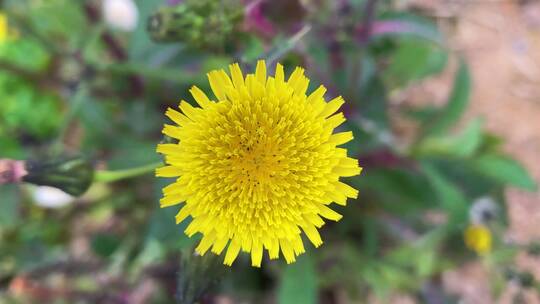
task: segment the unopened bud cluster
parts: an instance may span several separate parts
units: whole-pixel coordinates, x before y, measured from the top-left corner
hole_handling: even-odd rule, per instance
[[[240,0],[226,0],[222,1],[206,0],[187,0],[175,6],[166,6],[161,8],[153,15],[149,18],[148,25],[148,30],[153,40],[160,42],[183,42],[193,48],[214,51],[223,49],[234,39],[233,34],[235,29],[239,26],[243,19],[244,11],[244,7]]]

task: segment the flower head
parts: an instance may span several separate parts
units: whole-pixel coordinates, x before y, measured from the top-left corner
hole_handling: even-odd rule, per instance
[[[345,206],[347,198],[357,198],[357,190],[340,181],[340,177],[355,176],[361,172],[357,160],[348,157],[346,149],[337,147],[353,139],[352,132],[334,133],[334,129],[345,121],[344,114],[336,113],[344,101],[340,96],[326,103],[324,96],[326,90],[322,85],[310,94],[306,94],[309,81],[302,68],[297,68],[287,80],[281,65],[277,64],[275,75],[267,77],[265,61],[259,61],[255,73],[244,77],[237,63],[230,66],[230,78],[224,70],[214,70],[207,75],[216,100],[212,101],[196,86],[189,90],[200,107],[194,107],[182,100],[179,111],[168,109],[166,114],[176,125],[165,125],[162,133],[178,140],[178,143],[158,145],[157,151],[165,155],[166,166],[158,169],[156,175],[163,177],[177,177],[175,182],[164,188],[164,196],[160,202],[162,208],[184,203],[176,217],[177,224],[191,215],[192,219],[185,232],[189,237],[201,232],[202,238],[196,250],[201,255],[210,250],[218,255],[227,247],[224,264],[231,265],[241,250],[250,253],[253,266],[260,267],[264,247],[272,260],[278,258],[280,250],[288,263],[295,262],[295,257],[303,253],[302,230],[316,248],[323,243],[317,230],[324,224],[323,218],[338,221],[342,216],[328,207],[332,202]]]
[[[473,224],[468,227],[465,232],[465,243],[468,248],[474,251],[479,255],[485,255],[491,251],[492,243],[492,236],[490,230],[486,226],[482,225],[475,225]]]

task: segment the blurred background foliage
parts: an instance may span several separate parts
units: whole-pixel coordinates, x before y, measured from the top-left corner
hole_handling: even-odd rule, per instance
[[[402,292],[424,303],[451,303],[457,300],[440,286],[440,273],[479,258],[490,271],[493,294],[498,295],[508,282],[517,280],[522,288],[538,288],[537,282],[527,273],[515,269],[512,259],[521,248],[533,255],[539,254],[537,244],[516,244],[503,239],[507,221],[503,190],[511,186],[535,191],[535,183],[520,164],[500,151],[501,139],[483,130],[483,119],[462,120],[473,86],[466,61],[450,49],[434,22],[417,12],[398,10],[391,0],[294,1],[186,0],[182,1],[80,0],[2,0],[2,10],[8,21],[8,33],[0,45],[0,157],[48,159],[67,154],[86,155],[98,169],[128,169],[160,161],[154,146],[163,139],[160,133],[165,109],[188,97],[187,91],[193,83],[208,91],[205,73],[237,61],[249,71],[257,59],[283,63],[288,71],[298,65],[305,67],[313,88],[322,82],[329,90],[328,96],[344,95],[347,123],[343,128],[353,130],[356,139],[346,146],[365,169],[361,176],[350,180],[361,192],[359,199],[337,210],[345,216],[340,223],[328,223],[322,231],[325,243],[319,250],[310,249],[294,265],[265,261],[262,269],[252,269],[244,258],[224,272],[204,267],[205,260],[189,254],[196,239],[188,239],[183,233],[186,224],[174,225],[174,208],[160,210],[158,202],[164,182],[149,175],[114,183],[96,183],[79,199],[31,186],[0,186],[0,303],[155,303],[186,302],[192,294],[202,295],[202,303],[362,303],[388,300],[391,295]],[[390,101],[406,88],[449,69],[456,71],[446,103],[438,107],[418,107],[406,103],[394,104]],[[484,227],[484,233],[466,244],[465,235],[469,227]],[[405,121],[408,132],[401,132],[395,121]],[[474,246],[488,237],[488,247]]]

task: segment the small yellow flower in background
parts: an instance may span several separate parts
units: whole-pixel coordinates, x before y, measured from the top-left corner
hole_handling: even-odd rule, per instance
[[[479,255],[485,255],[491,251],[492,243],[492,236],[490,230],[486,226],[482,225],[470,225],[465,232],[465,243],[468,248],[474,251]]]
[[[177,224],[191,215],[192,220],[184,232],[190,237],[199,232],[204,236],[195,250],[203,256],[209,249],[218,256],[228,246],[223,264],[231,265],[241,250],[251,254],[252,265],[260,268],[264,247],[272,259],[278,259],[281,251],[287,263],[295,262],[295,257],[303,253],[302,230],[316,248],[323,243],[317,230],[325,223],[322,218],[338,221],[342,216],[328,207],[332,202],[345,206],[347,198],[356,198],[359,191],[340,181],[340,177],[356,176],[362,172],[356,159],[347,157],[347,150],[337,147],[353,139],[352,132],[332,132],[346,120],[342,113],[336,113],[344,102],[340,96],[326,103],[324,96],[326,90],[322,85],[310,94],[306,94],[309,81],[302,68],[296,68],[289,78],[285,79],[283,67],[278,63],[274,77],[267,77],[265,61],[258,61],[255,73],[244,77],[237,63],[230,66],[230,78],[224,70],[215,70],[208,73],[209,82],[217,101],[212,101],[195,85],[190,91],[200,108],[181,100],[180,111],[168,109],[166,114],[176,125],[164,125],[163,134],[178,139],[179,143],[158,145],[157,151],[165,155],[166,166],[158,169],[156,175],[162,177],[178,177],[175,182],[163,189],[164,195],[160,202],[161,208],[184,203],[176,217]]]
[[[8,20],[6,14],[0,12],[0,43],[7,41],[10,35],[9,34]]]
[[[4,13],[0,11],[0,43],[3,43],[11,39],[16,39],[19,35],[17,31],[9,27],[8,16]]]

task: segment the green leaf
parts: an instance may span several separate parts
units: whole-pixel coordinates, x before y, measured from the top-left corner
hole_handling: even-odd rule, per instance
[[[113,235],[109,234],[99,233],[94,236],[91,243],[92,248],[95,253],[103,257],[108,257],[112,255],[116,250],[119,246],[121,240],[117,237]]]
[[[519,187],[527,190],[534,191],[537,189],[537,185],[533,179],[525,169],[525,168],[516,161],[505,156],[493,154],[487,154],[475,159],[472,164],[474,169],[479,173],[487,177],[489,177],[499,182]]]
[[[399,41],[398,47],[391,57],[389,66],[384,70],[383,79],[392,86],[405,86],[416,80],[420,80],[430,75],[440,73],[446,65],[448,55],[447,51],[433,44],[417,39],[403,39]]]
[[[413,107],[405,108],[404,113],[407,117],[415,120],[422,124],[424,124],[430,121],[434,116],[438,114],[440,109],[432,105],[426,105],[428,106],[418,107],[419,108]]]
[[[311,256],[304,254],[298,258],[296,262],[286,266],[282,276],[281,283],[278,290],[278,304],[313,304],[317,303],[317,277],[315,268],[315,264]]]
[[[377,199],[377,208],[382,208],[386,211],[405,216],[409,216],[418,214],[418,210],[433,207],[434,198],[434,194],[431,190],[426,188],[427,179],[423,175],[411,170],[401,169],[384,169],[372,168],[363,172],[361,178],[353,179],[354,186],[358,189],[363,189],[364,192],[369,193]]]
[[[432,187],[438,196],[438,200],[442,208],[447,211],[450,215],[456,219],[463,219],[467,213],[467,201],[462,191],[444,176],[432,165],[425,162],[421,165],[423,171],[427,176]]]
[[[433,135],[442,134],[445,132],[459,120],[464,112],[468,104],[471,90],[471,81],[469,71],[467,65],[462,61],[455,77],[454,84],[450,97],[446,105],[439,111],[439,115],[436,115],[431,122],[425,126],[424,132],[428,135]]]
[[[19,143],[16,139],[14,139],[10,136],[5,136],[1,134],[0,135],[0,158],[7,157],[5,158],[10,158],[21,159],[25,158],[27,153]]]
[[[244,62],[256,62],[257,58],[258,60],[264,52],[264,45],[262,40],[255,36],[249,36],[246,42],[246,46],[244,51],[243,54],[243,58],[242,58]]]
[[[415,271],[416,275],[422,278],[431,276],[442,268],[444,263],[444,257],[440,255],[438,249],[446,236],[448,230],[443,226],[439,226],[430,230],[426,233],[413,241],[405,243],[396,249],[389,252],[385,257],[386,259],[395,264],[401,265],[404,267],[412,267]]]
[[[459,157],[470,157],[477,151],[482,141],[482,131],[481,127],[482,123],[480,119],[477,119],[473,121],[464,129],[462,133],[456,136],[433,136],[426,138],[420,142],[418,146],[414,148],[415,153],[422,155],[441,155]]]
[[[18,211],[18,203],[19,199],[17,190],[16,186],[12,185],[2,185],[0,188],[0,230],[3,228],[10,227],[16,224],[19,218]]]

